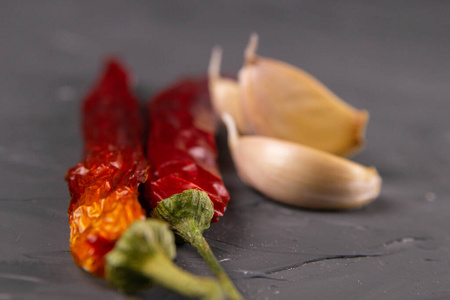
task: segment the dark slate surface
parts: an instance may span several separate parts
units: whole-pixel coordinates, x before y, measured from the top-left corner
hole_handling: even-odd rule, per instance
[[[140,97],[145,100],[159,88],[183,74],[201,73],[206,69],[211,47],[218,43],[224,47],[224,68],[235,73],[242,62],[242,52],[251,31],[260,33],[262,54],[284,60],[308,70],[350,103],[371,112],[367,148],[354,160],[378,168],[384,180],[381,196],[376,202],[360,210],[337,213],[325,213],[296,209],[277,204],[246,187],[237,178],[226,148],[224,131],[219,134],[220,162],[232,199],[225,217],[207,232],[207,238],[233,280],[248,299],[450,299],[449,172],[450,121],[448,117],[450,88],[450,1],[244,1],[232,0],[221,4],[205,1],[0,1],[0,299],[181,299],[177,295],[158,289],[149,290],[135,298],[130,298],[109,288],[106,283],[83,272],[73,264],[68,248],[69,231],[66,213],[69,197],[63,178],[66,170],[80,159],[82,145],[78,123],[80,100],[97,74],[103,57],[110,52],[121,55],[136,75]],[[183,268],[199,274],[210,274],[193,249],[186,245],[179,248],[177,262]]]

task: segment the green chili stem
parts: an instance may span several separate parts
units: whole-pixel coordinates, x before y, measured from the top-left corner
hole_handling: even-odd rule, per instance
[[[141,271],[144,274],[150,278],[152,278],[154,283],[158,285],[183,295],[192,298],[199,298],[205,300],[218,300],[223,299],[221,288],[213,279],[197,276],[187,272],[179,268],[165,255],[161,253],[155,253],[151,259],[146,261]]]
[[[165,220],[169,223],[171,228],[188,243],[195,247],[204,259],[211,270],[215,274],[225,293],[230,300],[239,300],[244,299],[227,275],[222,267],[214,255],[202,234],[209,226],[214,213],[213,205],[207,193],[194,189],[190,189],[174,195],[159,202],[152,214],[153,217]]]
[[[201,233],[197,232],[197,234],[194,234],[191,244],[193,246],[196,248],[218,280],[227,296],[232,300],[239,300],[244,299],[243,297],[236,288],[228,276],[215,256],[206,240]]]

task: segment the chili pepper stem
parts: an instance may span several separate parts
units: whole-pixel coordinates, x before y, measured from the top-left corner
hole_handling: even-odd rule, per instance
[[[199,298],[205,300],[218,300],[223,299],[221,288],[214,280],[193,275],[175,266],[172,261],[163,254],[159,253],[145,263],[141,271],[148,277],[153,279],[154,283],[160,286],[191,298]]]
[[[215,279],[197,276],[189,273],[176,266],[172,261],[176,254],[176,249],[174,241],[174,236],[167,223],[160,220],[148,219],[147,220],[134,222],[118,241],[113,249],[106,257],[106,276],[110,284],[119,289],[128,293],[132,293],[147,288],[158,285],[188,297],[193,297],[205,300],[221,300],[225,297],[219,282]]]
[[[204,259],[211,270],[216,276],[228,298],[232,300],[239,300],[244,299],[227,275],[210,248],[202,234],[209,226],[214,212],[212,203],[207,193],[194,189],[186,190],[179,194],[176,194],[159,202],[152,214],[153,217],[165,220],[169,223],[172,229],[188,243],[195,247]]]
[[[209,267],[216,277],[225,292],[230,299],[235,300],[244,298],[239,292],[231,281],[215,256],[206,240],[201,233],[194,236],[193,240],[190,244],[195,247],[206,262]]]

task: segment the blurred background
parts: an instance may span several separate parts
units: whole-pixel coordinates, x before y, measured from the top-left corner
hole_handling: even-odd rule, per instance
[[[99,73],[104,58],[111,54],[121,56],[135,76],[138,94],[143,102],[163,86],[184,75],[205,73],[213,45],[221,45],[224,51],[222,69],[234,75],[243,63],[243,52],[251,33],[258,32],[260,39],[259,54],[291,63],[310,72],[343,99],[358,108],[369,110],[371,117],[367,131],[367,147],[354,159],[362,164],[376,166],[384,180],[381,198],[362,211],[337,214],[323,214],[288,208],[274,203],[242,185],[236,176],[226,151],[222,160],[225,181],[230,187],[236,200],[225,217],[207,233],[217,253],[232,260],[225,266],[238,286],[249,299],[336,298],[390,299],[441,298],[450,297],[448,259],[450,240],[444,227],[448,226],[449,171],[450,122],[448,117],[450,88],[450,2],[445,1],[210,1],[0,1],[0,299],[18,299],[103,298],[120,299],[124,296],[111,290],[102,282],[88,276],[73,266],[68,251],[68,228],[66,212],[69,196],[64,179],[65,171],[81,159],[82,142],[79,127],[79,103]],[[390,245],[393,255],[368,262],[343,262],[345,268],[333,260],[271,278],[264,271],[265,265],[301,263],[323,256],[358,253],[379,254],[383,245]],[[178,262],[189,270],[207,274],[191,248],[181,247]],[[141,296],[178,299],[178,296],[157,289]],[[253,274],[242,272],[242,262],[252,260],[248,268]],[[223,242],[238,245],[234,248],[214,241],[217,234]],[[218,143],[225,148],[223,132]],[[232,228],[237,222],[241,231]]]

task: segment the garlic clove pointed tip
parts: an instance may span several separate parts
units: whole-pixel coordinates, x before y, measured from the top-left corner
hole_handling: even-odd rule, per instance
[[[233,117],[230,114],[226,113],[221,113],[221,118],[227,129],[228,138],[228,142],[230,149],[232,149],[237,146],[239,136],[236,124]]]
[[[358,111],[356,119],[357,137],[357,141],[361,143],[363,146],[365,139],[365,135],[369,118],[369,112],[366,110],[360,110],[362,111]]]
[[[210,78],[211,79],[215,79],[220,77],[220,71],[222,58],[222,54],[223,52],[222,47],[219,46],[215,46],[212,51],[208,69],[208,74]]]
[[[246,63],[254,63],[256,60],[256,52],[258,47],[259,37],[257,33],[252,33],[254,34],[251,34],[249,41],[244,53]]]

